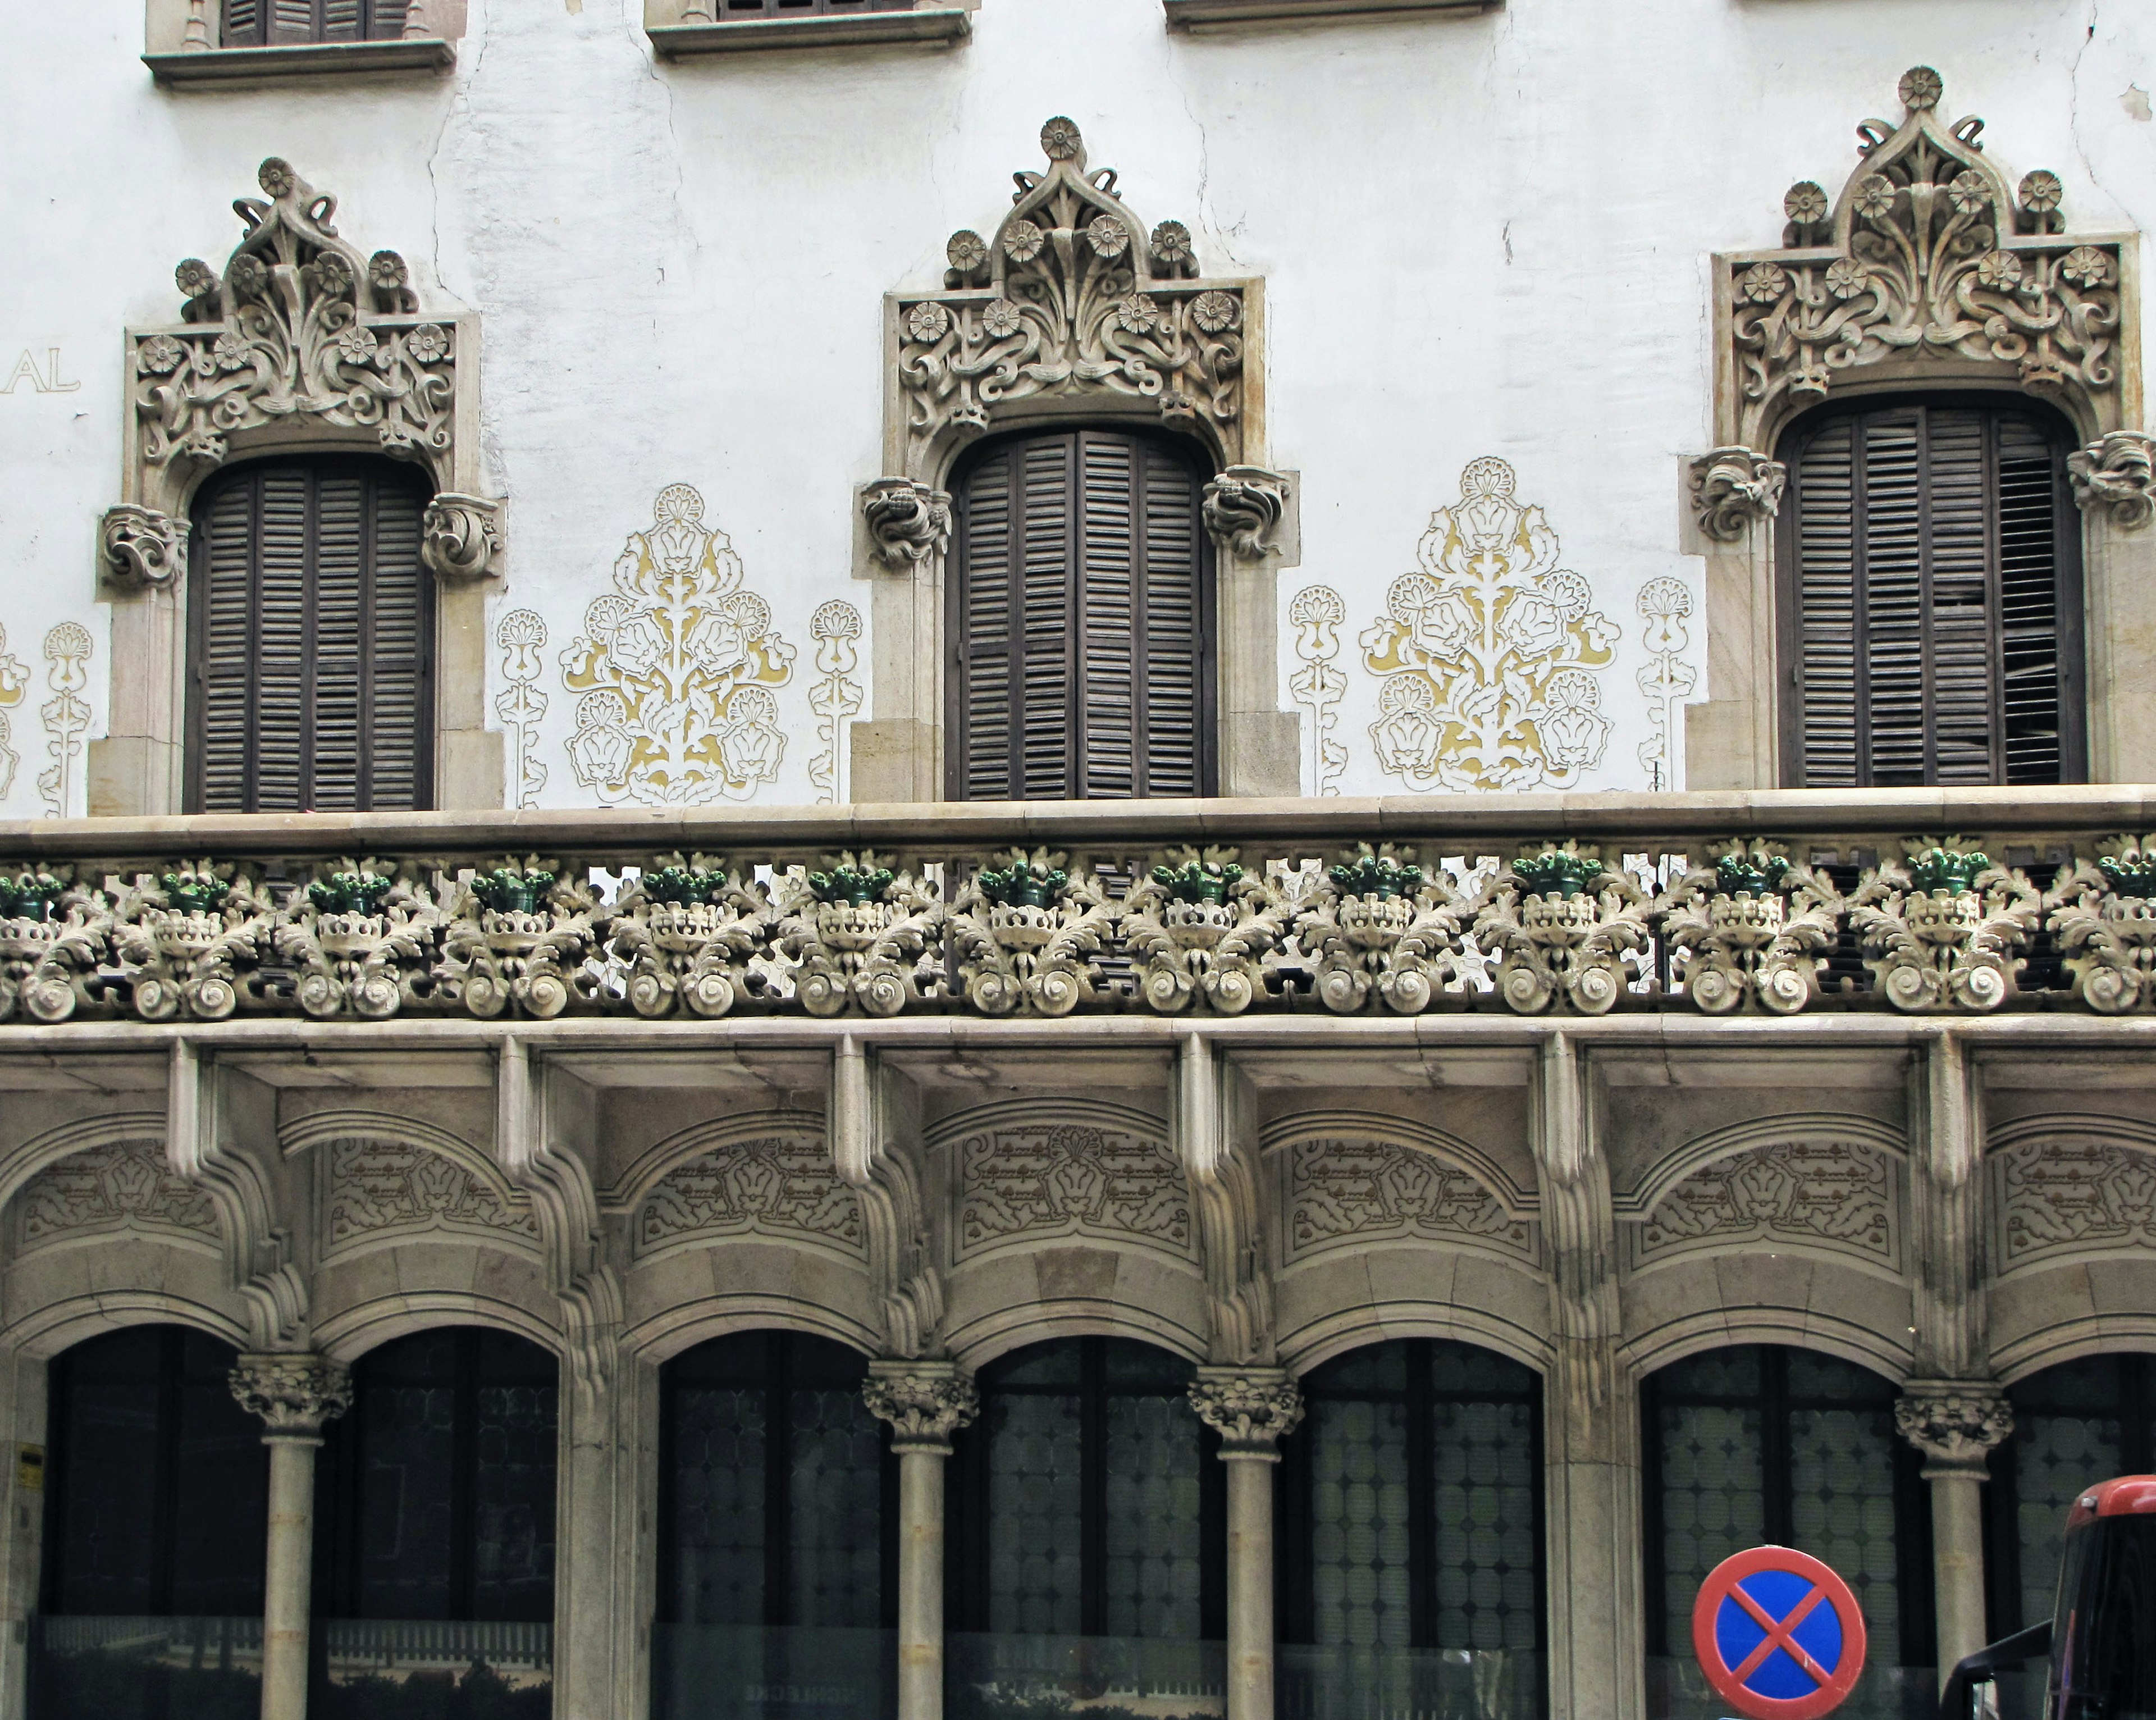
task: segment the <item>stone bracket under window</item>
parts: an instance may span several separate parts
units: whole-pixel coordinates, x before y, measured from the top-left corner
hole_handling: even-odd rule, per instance
[[[656,53],[664,58],[791,49],[815,49],[884,44],[950,45],[965,42],[971,35],[971,14],[979,0],[916,0],[914,4],[887,10],[738,17],[726,17],[725,0],[645,0],[645,28]]]
[[[286,43],[262,46],[223,46],[219,39],[223,8],[220,0],[147,0],[145,64],[160,84],[213,84],[271,78],[388,73],[439,74],[454,65],[454,43],[465,34],[468,0],[410,0],[400,36],[388,39]]]
[[[1246,25],[1396,18],[1408,14],[1476,15],[1501,9],[1505,0],[1162,0],[1168,28],[1196,33],[1229,29]]]

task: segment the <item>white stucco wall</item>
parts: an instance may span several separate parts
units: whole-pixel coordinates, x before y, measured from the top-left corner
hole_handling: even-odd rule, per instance
[[[1068,113],[1142,218],[1189,223],[1205,273],[1265,278],[1270,463],[1301,473],[1301,562],[1280,576],[1281,704],[1300,662],[1290,604],[1308,586],[1337,591],[1339,791],[1400,792],[1372,743],[1379,685],[1357,645],[1471,460],[1502,456],[1620,637],[1599,679],[1610,732],[1584,788],[1650,786],[1644,587],[1676,578],[1695,604],[1681,660],[1705,697],[1699,560],[1686,556],[1679,460],[1711,445],[1709,253],[1779,243],[1783,191],[1804,177],[1836,191],[1855,163],[1855,123],[1900,114],[1895,81],[1912,64],[1938,66],[1951,116],[1976,112],[2010,180],[2037,166],[2061,175],[2072,229],[2118,232],[2156,222],[2156,8],[2102,0],[1517,0],[1499,13],[1193,38],[1168,34],[1156,0],[983,0],[971,43],[956,50],[856,49],[654,63],[635,0],[476,0],[450,77],[162,90],[143,68],[140,0],[9,8],[0,239],[12,262],[0,316],[0,624],[29,682],[6,716],[18,757],[0,815],[39,814],[49,629],[73,619],[93,635],[86,698],[102,728],[107,621],[94,598],[96,519],[121,490],[121,328],[176,317],[172,264],[187,255],[222,262],[240,232],[228,208],[273,153],[339,200],[336,223],[362,249],[401,249],[428,310],[480,315],[485,482],[510,501],[508,574],[495,603],[545,619],[541,805],[592,804],[567,751],[576,707],[558,660],[663,485],[695,485],[798,657],[778,696],[787,750],[763,802],[811,801],[813,611],[833,598],[870,608],[853,568],[855,488],[881,472],[883,294],[939,284],[952,229],[992,230],[1046,116]]]

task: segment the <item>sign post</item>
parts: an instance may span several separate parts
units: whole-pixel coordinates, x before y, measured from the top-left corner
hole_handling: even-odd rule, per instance
[[[1848,1697],[1864,1666],[1867,1638],[1861,1611],[1850,1587],[1825,1563],[1794,1549],[1768,1545],[1737,1553],[1717,1565],[1702,1586],[1692,1615],[1695,1655],[1712,1688],[1747,1720],[1820,1720]]]

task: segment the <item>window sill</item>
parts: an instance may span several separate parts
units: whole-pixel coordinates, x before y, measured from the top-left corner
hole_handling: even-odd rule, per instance
[[[297,75],[335,75],[379,72],[439,72],[454,64],[454,45],[439,37],[408,39],[223,49],[143,54],[142,59],[159,84],[216,82]]]
[[[850,15],[817,15],[791,18],[758,18],[709,23],[647,26],[656,53],[668,59],[695,54],[889,44],[943,44],[965,41],[971,33],[969,10],[954,6],[927,10]]]
[[[1471,16],[1502,8],[1504,0],[1162,0],[1169,29],[1197,33],[1221,30],[1252,23],[1286,23],[1382,18],[1389,15],[1418,13]]]

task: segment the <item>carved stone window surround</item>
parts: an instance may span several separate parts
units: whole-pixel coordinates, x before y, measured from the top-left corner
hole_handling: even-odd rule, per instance
[[[1162,427],[1196,440],[1217,476],[1208,490],[1204,519],[1215,542],[1218,773],[1223,795],[1299,795],[1302,777],[1298,714],[1280,709],[1276,575],[1300,560],[1296,475],[1270,470],[1266,444],[1264,284],[1260,278],[1201,277],[1191,231],[1178,221],[1149,228],[1122,199],[1113,169],[1089,169],[1078,127],[1060,116],[1042,127],[1047,171],[1020,172],[1012,205],[987,236],[967,228],[951,236],[943,286],[886,295],[884,475],[861,486],[855,577],[873,581],[874,711],[852,725],[852,788],[856,801],[933,801],[944,793],[945,569],[952,530],[947,482],[958,455],[982,434],[1060,424]]]
[[[227,47],[218,41],[223,11],[219,0],[146,0],[145,64],[160,85],[227,84],[293,77],[342,76],[387,73],[439,73],[454,65],[456,42],[465,33],[467,0],[412,0],[401,39]]]
[[[1686,520],[1681,548],[1706,557],[1710,660],[1707,701],[1688,708],[1686,786],[1697,789],[1777,787],[1786,677],[1779,670],[1773,530],[1786,475],[1775,458],[1778,439],[1799,413],[1822,402],[1872,393],[1989,389],[2041,398],[2064,413],[2085,444],[2074,489],[2083,510],[2091,781],[2133,781],[2156,774],[2156,707],[2126,695],[2156,670],[2156,657],[2141,642],[2156,635],[2156,534],[2141,529],[2155,513],[2151,439],[2143,431],[2138,234],[2070,231],[2059,176],[2041,169],[2017,178],[1986,151],[1981,118],[1943,119],[1939,74],[1917,66],[1901,80],[1902,121],[1868,119],[1858,126],[1860,158],[1835,198],[1810,179],[1789,189],[1781,246],[1714,255],[1713,449],[1679,464]]]
[[[1162,0],[1168,29],[1196,33],[1213,33],[1249,26],[1327,22],[1342,19],[1388,19],[1407,14],[1471,16],[1501,10],[1505,0]]]
[[[791,18],[716,18],[717,0],[644,0],[644,28],[658,55],[670,59],[697,55],[788,49],[820,49],[875,45],[956,46],[969,40],[977,0],[916,0],[909,9],[852,14],[815,14]]]
[[[188,515],[197,489],[213,474],[240,460],[339,451],[403,458],[422,467],[437,492],[424,521],[423,558],[439,578],[435,647],[435,805],[440,809],[501,807],[504,737],[487,729],[485,616],[490,576],[502,568],[501,502],[482,495],[478,389],[479,317],[422,311],[401,256],[361,251],[334,224],[337,205],[273,157],[259,175],[266,196],[237,203],[245,230],[223,270],[191,258],[176,273],[184,302],[181,322],[128,330],[121,499],[99,531],[100,598],[112,603],[112,690],[108,736],[90,745],[90,813],[151,816],[179,811],[183,796]]]

